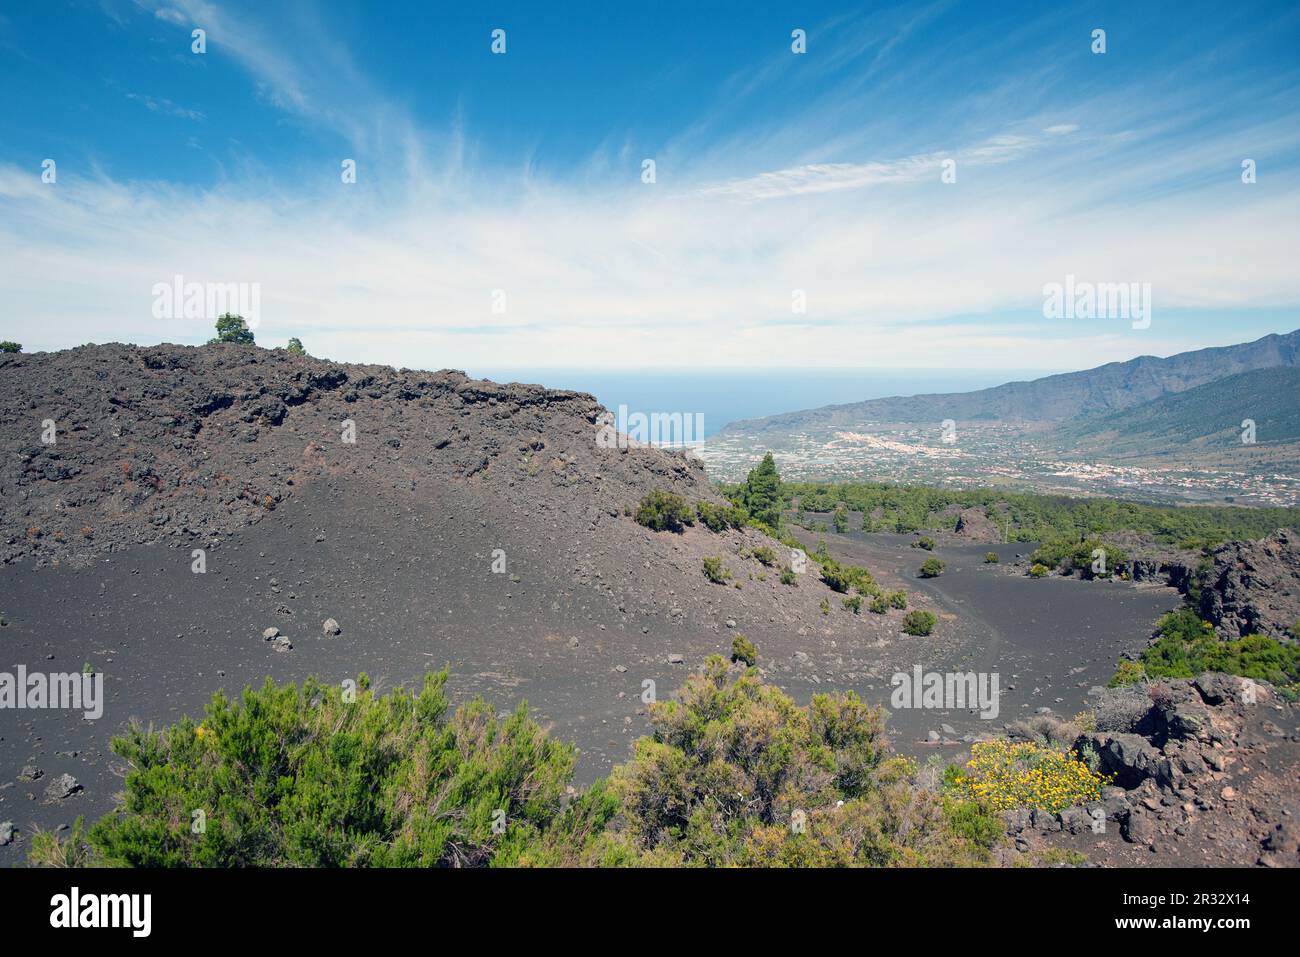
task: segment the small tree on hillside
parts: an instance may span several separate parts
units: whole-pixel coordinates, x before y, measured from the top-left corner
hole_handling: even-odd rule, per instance
[[[22,349],[22,345],[19,343],[11,341],[0,341],[0,353],[20,353]]]
[[[216,320],[217,336],[210,340],[208,344],[227,342],[243,344],[255,344],[254,336],[243,317],[226,312]]]
[[[740,493],[743,505],[751,517],[775,530],[779,529],[781,516],[781,481],[772,455],[769,451],[758,466],[750,471]]]
[[[290,337],[285,350],[292,354],[305,355],[305,350],[300,339],[296,337]]]

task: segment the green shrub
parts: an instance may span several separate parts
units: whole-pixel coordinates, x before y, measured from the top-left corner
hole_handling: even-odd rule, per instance
[[[842,598],[842,603],[843,607],[852,611],[855,615],[860,613],[862,602],[862,597],[858,595]]]
[[[732,528],[742,528],[745,523],[745,515],[744,510],[734,506],[723,506],[700,500],[696,505],[696,512],[701,522],[712,531],[720,533]]]
[[[1118,662],[1115,674],[1108,683],[1108,687],[1119,687],[1140,682],[1147,678],[1143,665],[1139,662],[1123,659]]]
[[[636,522],[656,532],[669,531],[682,532],[685,525],[693,524],[694,512],[682,497],[672,493],[656,489],[647,494],[642,500],[635,514]]]
[[[707,660],[703,674],[691,676],[676,700],[650,706],[653,734],[636,742],[633,759],[613,772],[607,790],[618,801],[619,813],[587,852],[599,862],[664,866],[944,866],[987,863],[989,849],[1004,833],[973,822],[971,810],[946,805],[943,796],[912,784],[913,764],[886,751],[882,711],[864,704],[852,693],[814,695],[808,707],[800,707],[781,690],[763,683],[751,672],[734,678],[720,657]],[[806,815],[804,833],[796,833],[790,823],[796,811]]]
[[[816,694],[805,708],[747,668],[741,672],[713,655],[673,698],[650,705],[651,735],[636,740],[630,760],[564,804],[576,751],[545,736],[521,706],[504,721],[479,700],[452,711],[444,693],[445,673],[428,676],[418,696],[399,689],[381,697],[373,695],[363,677],[355,699],[311,679],[301,688],[270,683],[231,702],[218,692],[199,725],[188,718],[158,732],[133,728],[112,745],[128,766],[120,806],[85,832],[79,821],[62,843],[55,834],[33,837],[32,864],[51,866],[547,866],[966,866],[987,864],[1004,831],[983,802],[959,800],[918,783],[914,762],[888,752],[883,714],[852,693]],[[807,815],[802,834],[790,826],[796,814]]]
[[[9,353],[13,354],[20,353],[23,347],[20,343],[5,340],[7,341],[0,341],[0,353]]]
[[[888,593],[887,597],[890,604],[893,608],[904,610],[908,607],[908,601],[906,593],[900,590]]]
[[[1108,577],[1114,574],[1115,567],[1126,559],[1123,549],[1092,536],[1082,541],[1075,539],[1059,539],[1043,543],[1030,558],[1031,562],[1053,568],[1079,572],[1083,578]],[[1104,571],[1093,572],[1094,554],[1099,548],[1105,554]]]
[[[83,817],[78,815],[65,839],[60,839],[58,832],[36,829],[32,834],[27,863],[34,867],[79,869],[95,866],[100,863],[96,851],[89,843]]]
[[[752,556],[762,564],[768,567],[776,566],[777,558],[775,551],[771,548],[767,546],[757,546],[752,551]]]
[[[870,607],[871,612],[877,614],[886,614],[890,606],[887,598],[883,595],[877,595],[873,597]]]
[[[998,563],[1000,560],[998,553],[994,551],[990,551],[985,554],[984,559],[984,563]]]
[[[127,763],[122,805],[90,828],[88,842],[96,858],[106,864],[150,867],[335,866],[458,866],[487,864],[500,852],[530,840],[558,816],[574,766],[576,749],[550,738],[529,718],[526,703],[505,719],[478,698],[452,711],[444,691],[446,671],[427,675],[419,695],[400,689],[375,697],[363,675],[354,696],[310,678],[303,686],[266,684],[231,701],[218,691],[198,724],[187,718],[160,732],[133,727],[112,742],[112,750]],[[191,825],[201,810],[204,828]]]
[[[750,667],[757,666],[757,651],[755,645],[742,634],[738,633],[733,637],[731,649],[731,661],[743,663]]]
[[[703,567],[704,575],[710,582],[720,584],[725,583],[730,577],[730,573],[724,568],[721,557],[711,556],[707,556],[703,558]]]
[[[797,574],[788,566],[781,570],[779,581],[784,585],[797,587]]]
[[[935,546],[935,540],[927,536],[923,536],[918,538],[911,543],[911,547],[916,548],[920,548],[926,550],[933,550]]]
[[[1300,648],[1265,636],[1251,635],[1228,641],[1220,641],[1211,624],[1200,619],[1191,607],[1183,607],[1165,615],[1157,622],[1156,639],[1142,654],[1140,663],[1120,660],[1112,685],[1128,683],[1136,673],[1149,678],[1191,678],[1203,672],[1218,672],[1269,682],[1286,690],[1300,682]]]
[[[837,507],[834,512],[832,518],[832,523],[836,533],[842,534],[847,531],[847,513],[843,507]]]
[[[936,615],[928,611],[919,609],[913,609],[904,616],[902,625],[904,633],[915,636],[927,636],[931,634],[937,621]]]
[[[1041,578],[1047,576],[1050,570],[1047,566],[1039,563],[1034,563],[1029,570],[1029,575],[1036,578]]]
[[[853,589],[862,595],[873,595],[879,592],[879,588],[868,570],[859,566],[841,565],[825,554],[824,549],[818,553],[822,581],[837,592],[846,593]]]
[[[291,337],[288,342],[285,350],[291,354],[306,355],[305,350],[300,339],[296,337]]]
[[[923,578],[932,578],[939,577],[943,572],[945,567],[945,563],[937,558],[930,558],[923,562],[919,570],[919,576]]]

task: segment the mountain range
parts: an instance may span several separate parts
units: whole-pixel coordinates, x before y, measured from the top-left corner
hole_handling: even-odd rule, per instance
[[[937,423],[949,418],[965,423],[1056,423],[1107,416],[1244,373],[1300,366],[1300,329],[1286,334],[1272,334],[1249,343],[1202,349],[1166,357],[1143,356],[1082,371],[1060,374],[1025,382],[1013,382],[973,392],[892,397],[794,412],[731,423],[721,432],[754,436],[821,429],[856,429],[870,424]],[[1150,415],[1153,422],[1160,417],[1157,409]]]

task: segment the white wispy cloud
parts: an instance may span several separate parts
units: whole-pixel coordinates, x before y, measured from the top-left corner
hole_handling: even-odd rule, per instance
[[[1300,240],[1292,210],[1299,193],[1294,184],[1281,196],[1240,186],[1228,202],[1217,188],[1062,216],[1063,196],[1015,191],[1025,172],[1009,160],[1000,187],[966,194],[929,176],[874,192],[867,208],[836,193],[798,193],[782,203],[757,203],[639,184],[593,191],[533,180],[506,191],[464,173],[449,183],[430,177],[419,190],[384,193],[366,182],[292,194],[246,182],[195,193],[158,184],[61,177],[56,185],[40,184],[38,171],[0,166],[0,252],[9,314],[52,347],[106,339],[201,342],[209,333],[209,320],[156,320],[151,314],[152,286],[177,274],[199,282],[259,282],[263,290],[260,340],[272,345],[297,334],[318,354],[430,367],[489,365],[841,365],[992,366],[1061,366],[1060,343],[1069,338],[1069,366],[1204,344],[1161,322],[1163,309],[1288,307],[1300,302],[1300,280],[1289,255]],[[1150,281],[1156,304],[1153,331],[1133,332],[1121,322],[1053,323],[1041,318],[1042,286],[1069,273],[1092,281]],[[807,314],[792,314],[792,291],[807,294]],[[506,293],[506,313],[492,312],[494,289]]]
[[[860,189],[890,184],[915,183],[929,178],[939,182],[945,160],[953,160],[958,171],[965,166],[981,166],[1009,162],[1041,146],[1046,138],[1007,134],[991,138],[968,149],[913,155],[889,161],[860,163],[813,163],[704,186],[699,189],[700,195],[729,197],[750,201],[773,199],[808,194]],[[1052,136],[1077,131],[1077,126],[1063,125],[1044,131]]]
[[[668,146],[659,185],[640,184],[636,152],[615,136],[577,177],[554,179],[526,164],[521,171],[482,170],[459,114],[435,134],[386,101],[334,47],[302,44],[303,52],[207,0],[167,0],[147,7],[180,30],[202,25],[285,112],[366,145],[355,186],[340,183],[336,156],[273,177],[260,168],[205,189],[69,173],[46,185],[37,169],[0,164],[0,282],[9,318],[4,334],[36,348],[109,340],[202,342],[210,335],[211,320],[158,320],[152,316],[152,287],[180,273],[187,281],[260,283],[262,290],[261,342],[274,346],[298,335],[316,355],[417,366],[777,366],[1074,367],[1207,345],[1206,337],[1166,318],[1165,310],[1298,308],[1300,281],[1291,253],[1300,246],[1300,178],[1283,168],[1246,187],[1235,176],[1242,149],[1293,156],[1300,144],[1293,106],[1270,120],[1171,139],[1161,125],[1172,115],[1196,117],[1196,91],[1162,109],[1112,100],[1016,115],[972,135],[942,129],[922,152],[889,151],[866,132],[846,133],[819,157],[810,132],[834,127],[832,112],[811,107],[799,129],[741,129],[692,151],[693,132]],[[1118,321],[1054,323],[1041,317],[1042,287],[1069,274],[1091,282],[1150,282],[1156,307],[1151,330],[1137,331]],[[890,60],[911,29],[903,23],[877,43],[844,39],[843,62]],[[772,154],[786,160],[738,177],[717,174]],[[957,160],[957,183],[940,181],[943,159]],[[807,313],[791,310],[796,289],[807,298]],[[1218,342],[1238,341],[1239,331],[1225,325]],[[495,290],[505,293],[506,312],[493,312]]]
[[[145,106],[149,111],[192,120],[205,120],[205,114],[200,111],[180,106],[166,97],[156,97],[148,95],[127,92],[126,97]]]

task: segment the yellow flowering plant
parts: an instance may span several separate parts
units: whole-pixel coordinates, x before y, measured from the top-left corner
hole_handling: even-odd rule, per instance
[[[1072,751],[1066,752],[1034,743],[996,739],[973,744],[971,758],[964,768],[951,778],[951,782],[960,794],[983,802],[996,811],[1027,807],[1056,812],[1068,807],[1100,799],[1102,788],[1110,784],[1114,778],[1094,772]]]

